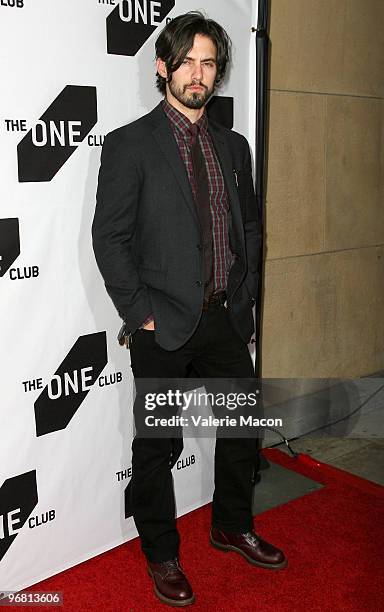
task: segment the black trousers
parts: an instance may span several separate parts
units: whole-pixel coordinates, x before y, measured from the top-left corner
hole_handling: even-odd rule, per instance
[[[134,333],[131,346],[131,366],[135,379],[146,378],[185,378],[190,365],[202,378],[223,378],[228,377],[251,378],[255,376],[253,364],[247,347],[230,323],[227,309],[221,305],[214,305],[203,311],[198,327],[191,338],[180,348],[174,351],[167,351],[154,342],[154,331],[139,329]],[[131,499],[134,521],[141,539],[142,549],[148,560],[154,562],[166,561],[178,555],[179,537],[176,527],[174,491],[170,460],[172,438],[148,438],[135,436],[132,445],[132,464]],[[215,486],[212,505],[212,525],[232,533],[248,532],[253,527],[252,512],[252,483],[258,446],[258,439],[222,437],[216,439],[215,450],[214,480]]]

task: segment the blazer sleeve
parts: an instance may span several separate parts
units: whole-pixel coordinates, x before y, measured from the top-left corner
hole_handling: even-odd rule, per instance
[[[147,288],[141,281],[136,267],[132,248],[137,222],[137,213],[140,197],[140,185],[139,174],[127,142],[121,134],[113,132],[105,137],[102,150],[96,198],[96,207],[92,227],[93,248],[98,266],[104,280],[107,291],[120,315],[125,321],[129,331],[134,332],[152,311],[150,299]]]

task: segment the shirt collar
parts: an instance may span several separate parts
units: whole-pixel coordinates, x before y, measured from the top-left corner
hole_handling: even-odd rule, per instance
[[[189,126],[193,124],[192,123],[187,116],[182,113],[177,109],[173,106],[164,98],[162,102],[162,106],[164,111],[174,126],[185,135],[185,134],[189,135],[188,130]],[[199,126],[200,134],[205,135],[208,129],[208,119],[207,114],[205,108],[201,118],[195,123]]]

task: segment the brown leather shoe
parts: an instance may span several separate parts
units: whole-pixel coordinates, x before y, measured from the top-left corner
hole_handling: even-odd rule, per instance
[[[264,568],[275,569],[280,569],[287,566],[287,561],[283,552],[279,549],[260,538],[253,530],[249,532],[241,534],[232,534],[215,528],[211,528],[210,537],[210,541],[213,546],[224,551],[234,551],[239,553],[251,563]]]
[[[186,606],[194,603],[195,597],[191,587],[179,563],[177,558],[159,563],[148,562],[148,574],[152,577],[154,584],[154,589],[155,593],[160,600],[165,603],[172,606]]]

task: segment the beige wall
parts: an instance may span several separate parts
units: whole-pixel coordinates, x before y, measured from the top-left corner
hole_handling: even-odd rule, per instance
[[[384,368],[384,0],[271,0],[270,33],[271,45],[269,146],[266,215],[266,264],[262,337],[263,343],[263,376],[268,377],[351,377],[374,373]]]

